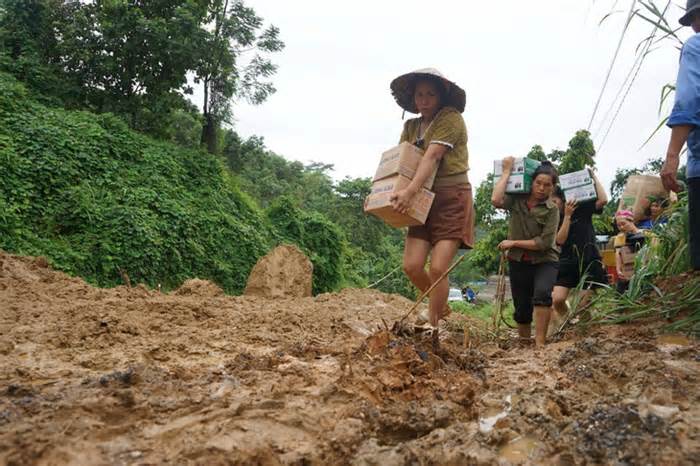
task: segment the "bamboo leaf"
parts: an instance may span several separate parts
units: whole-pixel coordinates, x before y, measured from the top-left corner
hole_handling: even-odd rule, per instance
[[[624,13],[624,11],[622,10],[614,10],[607,14],[602,18],[598,24],[598,26],[601,26],[603,23],[605,21],[612,16],[619,13]]]
[[[673,31],[669,28],[663,25],[659,24],[659,21],[656,21],[645,16],[637,11],[635,11],[634,15],[635,15],[651,24],[656,26],[661,30],[668,34],[673,34]]]
[[[647,139],[640,147],[639,149],[641,149],[647,145],[650,141],[656,134],[667,122],[669,118],[670,117],[665,117]]]

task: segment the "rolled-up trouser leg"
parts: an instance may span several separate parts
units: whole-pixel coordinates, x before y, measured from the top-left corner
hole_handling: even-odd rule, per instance
[[[530,324],[532,321],[533,313],[532,298],[534,290],[534,274],[533,265],[527,262],[509,261],[509,271],[511,292],[514,304],[514,320],[519,324]]]
[[[543,306],[550,307],[552,304],[552,291],[558,275],[558,263],[552,262],[548,262],[544,263],[541,263],[534,266],[534,291],[532,297],[532,304],[535,306]]]
[[[689,218],[689,249],[692,269],[696,270],[700,270],[700,178],[690,178],[688,181],[688,196]]]

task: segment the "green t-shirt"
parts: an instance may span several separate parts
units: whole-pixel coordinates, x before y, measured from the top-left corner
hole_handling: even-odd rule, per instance
[[[422,144],[416,144],[421,121],[420,117],[406,120],[399,143],[404,142],[409,142],[418,146],[425,151],[430,144],[440,144],[449,148],[444,155],[439,165],[436,178],[437,185],[441,178],[452,177],[459,174],[465,174],[464,178],[466,182],[466,174],[468,167],[467,133],[466,126],[461,114],[455,109],[451,107],[444,107],[437,114],[423,135]]]
[[[540,250],[536,251],[514,248],[508,251],[508,258],[517,261],[522,261],[525,255],[532,263],[555,262],[559,261],[559,249],[556,245],[556,238],[559,222],[559,208],[550,200],[543,202],[530,209],[527,204],[529,194],[522,195],[506,195],[504,199],[504,209],[510,212],[508,239],[513,240],[535,240]]]

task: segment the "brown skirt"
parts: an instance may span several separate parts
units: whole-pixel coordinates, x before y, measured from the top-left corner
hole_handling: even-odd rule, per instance
[[[425,224],[420,226],[413,226],[408,228],[408,237],[418,238],[429,242],[434,245],[441,240],[456,239],[461,241],[460,249],[472,249],[474,244],[474,209],[471,185],[467,183],[452,186],[438,187],[434,188],[435,196],[433,203]]]

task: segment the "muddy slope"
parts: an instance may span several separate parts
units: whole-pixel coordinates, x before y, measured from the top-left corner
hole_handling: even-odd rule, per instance
[[[598,328],[581,335],[573,334],[539,352],[485,342],[465,347],[461,333],[444,333],[440,352],[433,354],[429,339],[420,335],[398,338],[384,331],[411,306],[406,299],[365,290],[351,290],[309,298],[275,299],[224,296],[209,282],[190,282],[174,293],[164,294],[142,288],[97,289],[48,268],[44,260],[0,254],[0,464],[21,465],[108,464],[122,465],[169,464],[355,464],[359,465],[450,464],[693,464],[700,455],[700,348],[693,340],[659,337],[654,325]],[[452,317],[456,328],[469,320]]]

